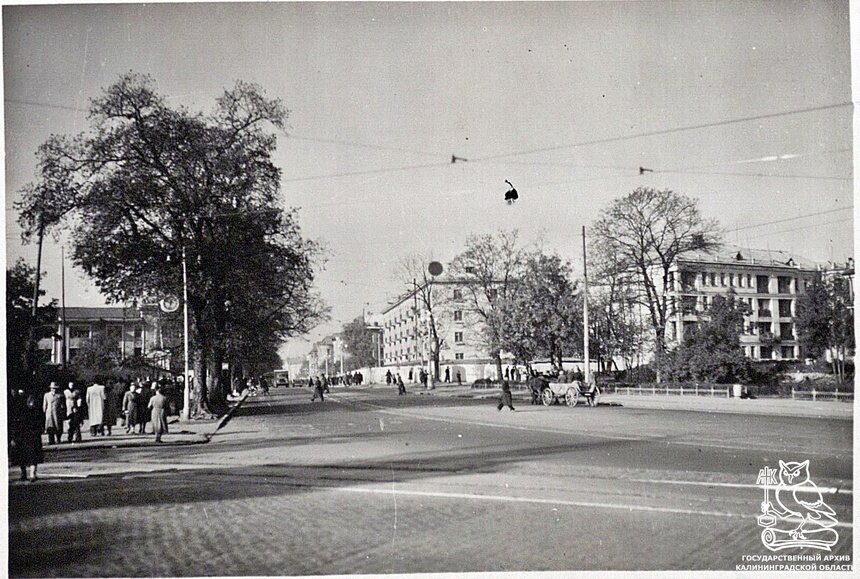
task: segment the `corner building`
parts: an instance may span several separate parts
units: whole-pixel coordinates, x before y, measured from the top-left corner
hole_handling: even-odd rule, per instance
[[[820,267],[811,261],[783,251],[750,249],[726,244],[714,250],[685,252],[678,257],[670,272],[670,294],[668,302],[667,346],[677,346],[699,321],[701,316],[717,295],[725,295],[730,289],[751,308],[751,314],[745,317],[744,331],[740,338],[745,355],[754,360],[796,360],[804,357],[797,339],[795,324],[797,300]]]

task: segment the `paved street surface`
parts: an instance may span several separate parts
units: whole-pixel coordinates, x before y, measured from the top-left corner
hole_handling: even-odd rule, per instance
[[[838,517],[839,540],[832,553],[850,556],[852,535],[852,417],[845,404],[815,405],[801,401],[775,401],[784,410],[774,413],[722,399],[713,413],[706,398],[661,408],[620,397],[606,397],[600,408],[531,407],[519,391],[515,395],[516,412],[497,412],[492,392],[452,388],[398,397],[393,387],[334,389],[324,403],[311,403],[309,389],[274,389],[271,396],[254,398],[207,445],[200,442],[213,423],[173,425],[185,433],[168,436],[165,446],[125,435],[49,451],[37,484],[19,483],[10,469],[10,575],[15,576],[68,576],[287,575],[601,569],[735,569],[745,555],[766,555],[756,521],[763,495],[755,484],[759,469],[783,461],[810,461],[809,473]]]

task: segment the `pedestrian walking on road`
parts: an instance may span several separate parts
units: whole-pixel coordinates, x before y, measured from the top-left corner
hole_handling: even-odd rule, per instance
[[[450,368],[446,367],[445,372],[445,377],[444,382],[446,383],[450,383]]]
[[[311,401],[314,402],[318,396],[322,402],[324,402],[324,388],[321,380],[317,377],[315,382],[314,393]]]
[[[91,435],[96,436],[97,434],[104,435],[104,429],[103,425],[104,417],[104,409],[106,397],[105,390],[105,386],[95,382],[86,390],[86,401],[88,409],[89,426]]]
[[[398,373],[396,377],[396,381],[398,388],[398,393],[399,395],[403,395],[407,393],[403,380],[399,373]]]
[[[155,442],[162,443],[161,437],[168,432],[167,415],[167,398],[161,392],[161,386],[156,386],[153,394],[148,403],[148,408],[151,409],[151,416],[153,427],[153,431],[155,435]]]
[[[512,404],[512,396],[509,383],[506,381],[503,382],[501,395],[497,410],[501,411],[503,407],[507,406],[512,411],[516,411]]]
[[[66,407],[65,396],[59,392],[59,387],[55,382],[51,382],[49,392],[44,394],[42,410],[45,416],[44,429],[48,436],[48,444],[60,443],[63,430],[63,423],[66,417]]]
[[[413,370],[414,369],[410,368],[408,374],[408,380],[410,383],[413,382]]]
[[[83,422],[83,404],[81,392],[75,386],[73,382],[69,382],[68,386],[64,393],[66,404],[67,419],[69,420],[68,435],[67,441],[70,443],[75,442],[81,442],[81,426]]]
[[[22,403],[23,392],[19,391],[10,400],[9,440],[10,452],[10,461],[13,466],[19,466],[21,470],[21,480],[27,480],[31,482],[37,481],[37,466],[44,461],[41,436],[43,428],[43,415],[38,406],[38,398],[36,394],[30,394]]]
[[[145,425],[146,427],[148,408],[147,409],[148,402],[148,396],[145,394],[143,386],[138,385],[136,389],[135,406],[135,423],[138,427],[138,434],[145,434]]]
[[[460,370],[459,372],[458,370],[456,375],[458,384],[458,385],[462,385],[462,382]]]
[[[386,384],[390,385],[392,382],[392,374],[390,370],[389,369],[386,373]]]

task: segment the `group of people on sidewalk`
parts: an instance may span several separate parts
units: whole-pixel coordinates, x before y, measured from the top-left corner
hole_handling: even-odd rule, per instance
[[[35,481],[37,468],[44,460],[42,436],[47,435],[47,445],[61,444],[64,432],[68,443],[82,442],[82,427],[87,421],[90,437],[111,436],[113,428],[121,418],[126,433],[146,434],[146,424],[151,422],[156,442],[162,442],[162,436],[168,432],[167,418],[173,406],[160,383],[137,382],[124,385],[97,380],[84,390],[81,385],[69,382],[64,392],[56,382],[51,382],[46,393],[41,395],[37,392],[26,393],[22,388],[10,388],[8,402],[10,464],[21,467],[21,480]]]

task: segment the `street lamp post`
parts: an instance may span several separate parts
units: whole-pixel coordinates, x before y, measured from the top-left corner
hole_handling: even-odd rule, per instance
[[[589,340],[588,296],[588,283],[587,268],[586,251],[585,226],[582,226],[583,267],[583,329],[584,335],[583,339],[584,343],[584,378],[587,388],[590,383],[590,363]]]
[[[184,342],[184,372],[183,411],[182,415],[184,420],[190,419],[190,404],[191,396],[189,374],[189,332],[187,280],[186,251],[183,244],[182,251],[183,292],[183,320]]]

